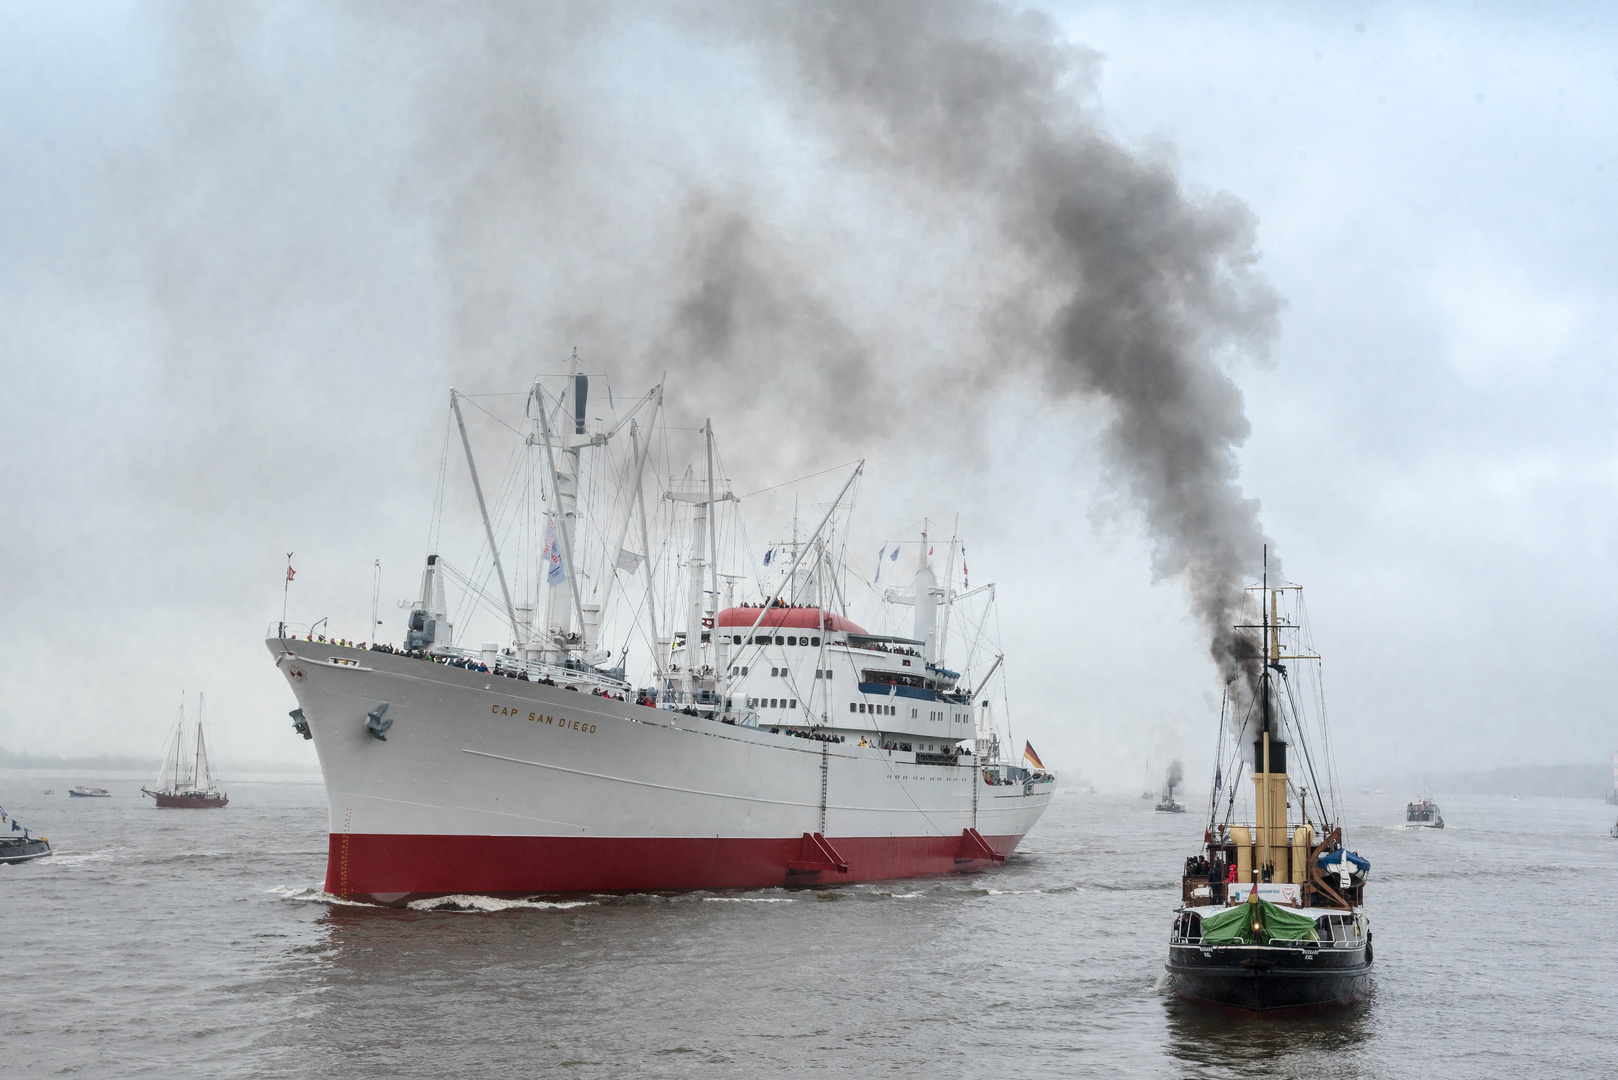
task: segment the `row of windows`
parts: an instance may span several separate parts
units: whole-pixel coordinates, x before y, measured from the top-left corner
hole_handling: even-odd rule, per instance
[[[963,713],[953,713],[948,718],[953,722],[966,723],[970,722],[970,715]],[[947,717],[943,711],[929,711],[929,721],[944,721]],[[916,711],[912,709],[912,717],[916,717]]]
[[[889,705],[881,705],[850,702],[850,713],[872,713],[884,715],[897,715],[896,707]]]
[[[797,705],[796,699],[776,698],[751,698],[747,698],[748,708],[784,708],[795,709]]]
[[[748,666],[733,665],[730,672],[731,676],[747,676],[750,670]],[[772,666],[770,670],[771,677],[788,677],[789,668]],[[832,671],[828,669],[816,669],[814,673],[814,679],[832,679]]]
[[[762,634],[754,636],[752,640],[753,644],[767,645],[772,644],[779,645],[819,647],[822,639],[818,636],[800,636],[796,635],[776,636]],[[731,644],[743,645],[743,635],[729,635]]]

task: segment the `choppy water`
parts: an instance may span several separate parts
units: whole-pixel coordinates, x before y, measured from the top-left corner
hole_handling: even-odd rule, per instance
[[[585,898],[518,905],[465,897],[454,910],[386,910],[331,903],[318,894],[325,850],[321,788],[286,784],[233,785],[224,812],[156,811],[129,781],[79,779],[113,789],[113,800],[67,799],[65,781],[0,779],[0,802],[54,842],[60,855],[0,872],[1,993],[6,1033],[0,1071],[9,1076],[313,1077],[894,1075],[899,1076],[1431,1077],[1612,1075],[1618,962],[1618,841],[1607,837],[1613,810],[1593,800],[1441,798],[1447,831],[1400,829],[1402,798],[1351,798],[1352,844],[1374,862],[1371,897],[1378,966],[1372,998],[1352,1009],[1301,1020],[1237,1020],[1171,1001],[1160,985],[1179,860],[1200,828],[1196,816],[1155,816],[1144,802],[1062,793],[1019,855],[995,873],[813,891]]]

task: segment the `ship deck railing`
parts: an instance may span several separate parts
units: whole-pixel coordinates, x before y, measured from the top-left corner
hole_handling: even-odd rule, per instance
[[[480,673],[486,665],[488,674],[511,678],[527,674],[530,681],[539,682],[547,678],[560,687],[573,683],[586,688],[607,690],[628,695],[633,689],[629,681],[581,663],[577,666],[540,661],[532,661],[502,653],[495,656],[493,665],[487,665],[482,651],[449,646],[434,647],[432,651],[419,654],[379,643],[353,644],[316,635],[312,637],[292,635],[285,640],[295,640],[318,645],[332,645],[364,651],[375,652],[428,662],[447,664],[454,660],[476,662]],[[278,627],[270,632],[274,637]]]
[[[1363,940],[1355,939],[1338,940],[1331,938],[1309,939],[1305,938],[1291,939],[1274,938],[1262,945],[1254,943],[1241,943],[1230,945],[1208,945],[1200,935],[1188,936],[1176,929],[1171,931],[1170,944],[1177,945],[1200,947],[1284,948],[1289,949],[1334,949],[1347,950],[1357,948],[1363,945]]]

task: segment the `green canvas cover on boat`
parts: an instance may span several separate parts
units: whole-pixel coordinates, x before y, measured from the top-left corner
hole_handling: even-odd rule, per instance
[[[1313,917],[1256,898],[1256,903],[1245,902],[1202,919],[1202,936],[1205,943],[1214,945],[1255,944],[1269,944],[1273,941],[1318,940]],[[1259,922],[1260,928],[1256,934],[1253,929],[1253,922]]]

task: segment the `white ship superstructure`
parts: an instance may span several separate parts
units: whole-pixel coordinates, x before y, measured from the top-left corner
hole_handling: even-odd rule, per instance
[[[445,588],[458,577],[437,553],[430,554],[402,649],[335,644],[279,627],[267,643],[298,701],[293,725],[315,742],[327,788],[330,818],[328,892],[392,903],[429,895],[742,888],[893,878],[986,866],[1004,859],[1044,812],[1055,776],[1003,761],[987,692],[1003,658],[979,646],[955,672],[947,659],[950,613],[969,600],[992,602],[993,586],[955,589],[954,539],[942,561],[943,585],[925,530],[888,564],[889,579],[908,563],[909,584],[877,598],[884,611],[908,608],[909,635],[869,633],[848,616],[846,573],[832,540],[857,468],[812,532],[771,549],[787,565],[748,590],[741,575],[723,574],[718,512],[735,504],[716,465],[712,424],[705,425],[697,463],[656,494],[642,486],[662,389],[654,389],[612,425],[586,423],[589,380],[575,373],[556,396],[536,384],[529,401],[534,431],[527,436],[549,482],[532,588],[513,590],[495,540],[502,511],[490,512],[455,392],[451,402],[480,510],[497,594],[483,597],[509,624],[510,642],[469,650],[455,642]],[[637,690],[603,644],[614,606],[633,589],[614,642],[635,628],[650,645],[651,685]],[[582,490],[591,454],[626,436],[628,441],[604,512],[592,517]],[[677,559],[659,559],[651,541],[660,525]],[[671,513],[647,515],[649,499]]]

